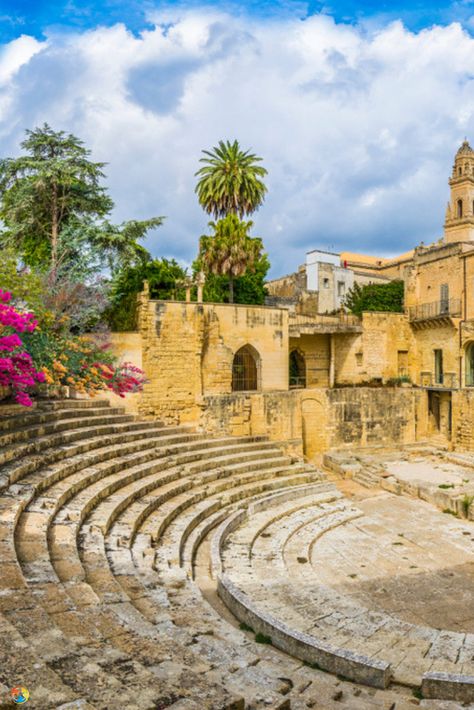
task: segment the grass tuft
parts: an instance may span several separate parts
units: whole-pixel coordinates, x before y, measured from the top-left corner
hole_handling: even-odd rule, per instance
[[[463,510],[464,517],[468,517],[471,506],[474,500],[474,495],[468,495],[466,494],[461,501],[462,510]]]
[[[271,637],[267,636],[266,635],[259,632],[255,634],[255,641],[258,643],[263,644],[267,644],[272,645],[272,642]]]
[[[244,622],[241,622],[239,626],[240,630],[248,632],[255,633],[253,628]]]

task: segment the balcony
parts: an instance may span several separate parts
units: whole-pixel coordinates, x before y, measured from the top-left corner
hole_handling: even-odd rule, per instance
[[[424,388],[433,389],[453,389],[457,388],[457,377],[455,372],[445,372],[438,376],[437,380],[431,371],[422,371],[420,374],[420,386]]]
[[[452,298],[418,305],[409,307],[408,312],[409,320],[412,325],[419,325],[420,327],[434,325],[447,325],[451,324],[451,318],[461,317],[461,300],[458,298]]]

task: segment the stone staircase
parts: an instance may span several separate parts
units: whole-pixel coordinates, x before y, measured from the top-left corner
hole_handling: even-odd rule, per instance
[[[0,668],[0,700],[13,685],[26,685],[32,694],[28,705],[37,710],[80,708],[84,710],[167,708],[181,710],[302,710],[323,700],[324,708],[384,708],[389,700],[397,700],[397,710],[411,707],[388,690],[380,697],[308,666],[272,648],[260,645],[231,618],[208,583],[212,578],[212,551],[216,536],[239,512],[247,511],[259,521],[271,507],[271,526],[293,513],[303,526],[303,517],[328,508],[334,524],[353,514],[333,485],[314,467],[282,453],[278,445],[261,436],[219,437],[198,432],[189,426],[164,426],[158,421],[141,421],[104,401],[68,400],[42,403],[29,412],[0,408]],[[255,546],[265,539],[263,529],[258,528]],[[295,535],[294,541],[304,546],[304,540]]]
[[[367,488],[375,488],[380,485],[380,479],[384,472],[383,467],[375,463],[371,463],[367,460],[356,458],[350,452],[331,451],[324,454],[323,461],[323,465],[328,474],[332,477],[352,478],[354,481]]]
[[[359,470],[355,472],[353,476],[353,480],[363,486],[370,489],[378,487],[380,484],[380,480],[384,470],[382,467],[372,466],[363,466]]]

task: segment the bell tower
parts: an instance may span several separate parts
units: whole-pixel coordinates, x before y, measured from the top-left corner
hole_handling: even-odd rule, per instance
[[[474,241],[474,151],[465,139],[455,156],[452,175],[449,180],[450,190],[450,200],[447,206],[444,230],[446,242]]]

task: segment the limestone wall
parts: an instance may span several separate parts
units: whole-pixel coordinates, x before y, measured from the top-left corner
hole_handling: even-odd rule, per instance
[[[273,296],[277,296],[285,298],[297,298],[306,288],[306,270],[303,265],[297,272],[280,277],[266,282],[266,288],[269,295]]]
[[[470,389],[464,389],[452,393],[452,440],[455,448],[459,450],[474,450],[474,390]]]
[[[345,446],[353,448],[355,446],[373,446],[377,445],[392,446],[397,443],[404,444],[416,441],[417,436],[416,423],[417,419],[416,415],[420,391],[410,388],[339,388],[326,390],[329,414],[327,426],[329,448]]]
[[[112,349],[119,362],[122,363],[129,362],[141,368],[143,367],[142,352],[142,339],[140,333],[136,332],[122,332],[120,333],[112,333],[110,338]],[[100,399],[105,398],[109,400],[113,406],[120,406],[125,408],[127,412],[136,413],[139,411],[139,407],[141,400],[141,394],[129,394],[122,398],[107,390],[100,393]]]
[[[143,367],[149,380],[142,396],[141,413],[162,417],[167,421],[198,422],[200,414],[200,400],[202,396],[231,393],[232,363],[236,351],[244,345],[251,345],[259,354],[259,389],[263,391],[288,390],[288,314],[286,310],[264,307],[221,304],[205,304],[145,300],[142,305],[140,318],[143,343]]]
[[[287,450],[302,454],[303,450],[300,390],[285,391],[277,391],[262,393],[233,393],[221,396],[206,396],[202,398],[200,423],[203,429],[208,431],[239,436],[254,435],[267,435],[273,440],[281,442]]]
[[[463,290],[463,266],[460,257],[462,250],[462,245],[456,244],[443,244],[429,249],[418,248],[416,252],[412,266],[407,272],[405,303],[406,307],[441,301],[441,285],[448,284],[448,299],[461,299]]]
[[[407,352],[409,374],[413,371],[416,365],[415,342],[407,318],[404,314],[390,313],[364,312],[362,318],[363,332],[359,334],[334,334],[335,370],[336,384],[359,384],[375,379],[380,379],[384,381],[399,375],[399,352]]]
[[[329,388],[248,394],[236,393],[224,396],[204,397],[202,403],[201,425],[203,429],[231,435],[267,435],[272,439],[283,443],[287,449],[299,453],[303,452],[308,459],[313,460],[329,448],[352,448],[395,445],[415,442],[417,437],[417,413],[423,393],[411,388],[348,388]]]
[[[434,349],[441,349],[443,352],[443,361],[444,381],[447,386],[457,386],[459,381],[460,361],[459,335],[457,329],[452,326],[440,326],[433,328],[428,328],[415,331],[417,350],[417,367],[418,375],[413,379],[418,385],[422,384],[422,376],[427,385],[426,378],[428,376],[422,373],[428,373],[432,383],[434,383],[435,377],[435,360]]]

